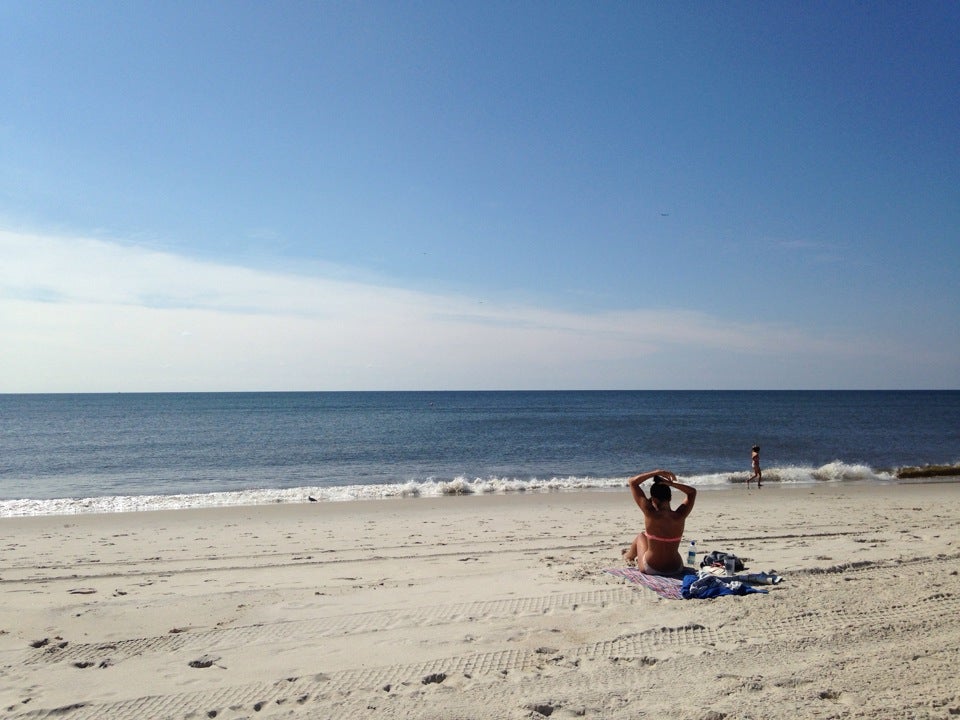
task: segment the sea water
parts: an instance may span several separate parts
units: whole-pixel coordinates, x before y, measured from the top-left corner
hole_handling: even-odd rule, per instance
[[[759,443],[765,483],[809,483],[831,481],[891,481],[900,466],[951,465],[960,462],[960,391],[548,391],[540,392],[360,392],[0,395],[0,516],[194,507],[212,505],[320,501],[478,493],[623,488],[629,475],[660,467],[675,471],[682,481],[698,486],[729,486],[750,476],[750,448]]]

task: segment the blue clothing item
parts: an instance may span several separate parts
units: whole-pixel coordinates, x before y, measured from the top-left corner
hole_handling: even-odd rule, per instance
[[[728,595],[743,595],[751,593],[767,593],[767,590],[756,588],[734,579],[710,575],[699,577],[695,575],[690,575],[683,578],[681,589],[681,596],[686,599],[705,599]]]

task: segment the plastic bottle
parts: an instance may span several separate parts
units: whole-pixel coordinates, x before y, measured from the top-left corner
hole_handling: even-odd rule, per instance
[[[686,564],[691,567],[695,566],[696,558],[696,541],[691,539],[688,551],[687,556]]]

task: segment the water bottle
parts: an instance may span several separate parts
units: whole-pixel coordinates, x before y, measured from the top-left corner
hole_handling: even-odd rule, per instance
[[[696,549],[695,540],[691,540],[688,551],[687,556],[686,564],[694,568],[696,560]]]

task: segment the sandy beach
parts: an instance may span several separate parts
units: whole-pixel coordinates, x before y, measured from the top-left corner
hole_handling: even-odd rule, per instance
[[[7,718],[491,718],[944,718],[960,716],[960,482],[888,485],[848,483],[703,491],[686,529],[701,549],[735,552],[752,572],[775,569],[786,579],[767,593],[707,600],[670,600],[604,570],[622,565],[620,550],[640,528],[641,516],[627,491],[502,495],[0,519],[0,717]]]

